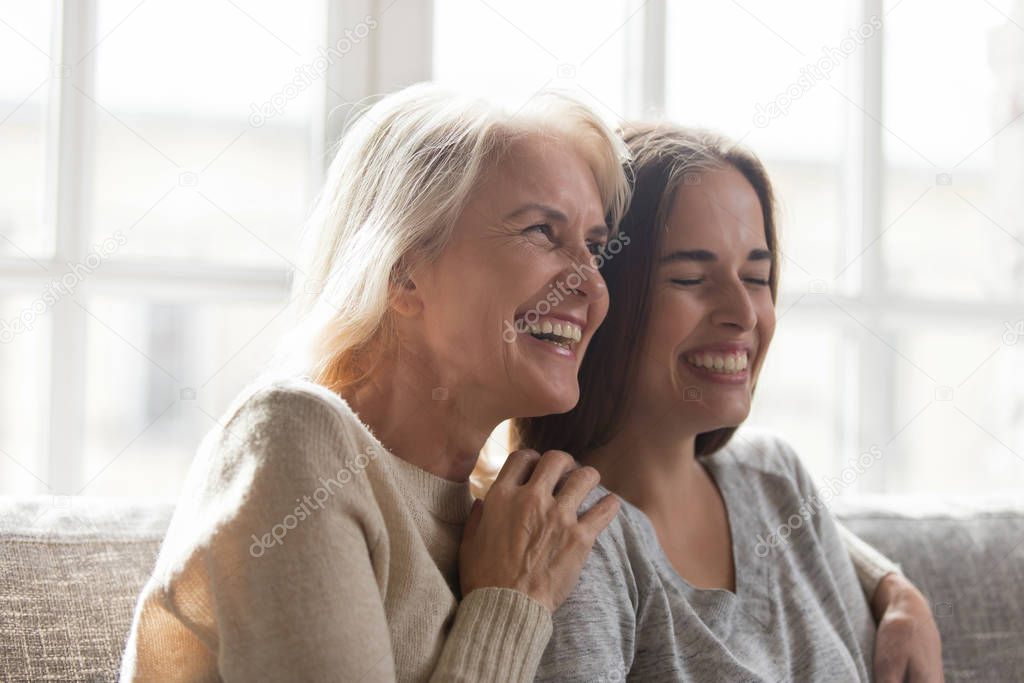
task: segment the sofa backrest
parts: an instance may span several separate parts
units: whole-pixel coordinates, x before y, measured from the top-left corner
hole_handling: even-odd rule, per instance
[[[837,501],[832,510],[850,530],[901,565],[902,570],[928,598],[942,637],[943,657],[947,681],[1024,681],[1024,501],[1011,499],[957,500],[916,497],[861,497]]]
[[[145,503],[98,499],[60,497],[0,498],[0,681],[115,681],[137,598],[154,565],[160,542],[170,520],[174,504],[168,501]]]
[[[52,680],[75,681],[115,680],[137,597],[152,570],[161,539],[174,508],[171,501],[126,501],[80,498],[0,498],[0,681]],[[1010,501],[989,501],[983,504],[949,500],[928,502],[917,499],[861,498],[834,502],[834,512],[852,531],[896,561],[930,600],[942,635],[947,682],[1024,680],[1024,507]]]

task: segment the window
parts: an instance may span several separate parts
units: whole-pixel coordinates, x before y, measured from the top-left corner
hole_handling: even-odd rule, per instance
[[[1024,120],[1019,109],[1020,85],[1012,76],[1012,55],[1024,45],[1024,31],[1010,17],[1012,3],[850,2],[842,13],[836,6],[747,2],[711,6],[669,2],[666,111],[671,118],[716,127],[751,146],[767,162],[781,199],[783,263],[778,335],[766,364],[750,423],[779,431],[792,441],[819,479],[840,475],[861,454],[877,448],[881,455],[849,484],[850,491],[875,492],[987,493],[1019,491],[1024,477],[1024,395],[1021,391],[1024,327],[1024,210],[1019,197]],[[688,31],[694,19],[716,30]]]
[[[44,11],[45,4],[8,3],[2,7],[2,58],[26,67],[8,70],[0,81],[3,157],[0,168],[9,189],[0,200],[1,322],[5,336],[0,352],[5,388],[0,394],[0,487],[5,491],[95,495],[175,495],[198,441],[269,354],[287,316],[288,282],[298,231],[318,182],[312,111],[313,89],[288,91],[296,70],[313,50],[322,21],[309,2],[287,9],[272,2],[228,3],[104,0],[94,3],[65,3],[63,15]],[[266,102],[274,104],[270,114],[255,115]]]
[[[435,40],[433,80],[483,94],[514,109],[540,90],[547,88],[569,88],[610,120],[621,119],[626,110],[627,88],[631,79],[626,79],[632,35],[625,28],[643,3],[618,0],[601,3],[600,9],[583,0],[555,3],[534,1],[510,3],[482,2],[478,0],[448,0],[436,3],[434,24]]]
[[[510,84],[518,96],[550,80],[552,71],[589,43],[620,51],[619,64],[595,74],[568,70],[565,82],[620,118],[663,114],[678,122],[718,129],[754,149],[768,165],[780,199],[783,260],[778,328],[748,424],[779,432],[792,442],[818,480],[855,472],[842,492],[979,493],[1019,491],[1024,477],[1024,302],[1024,212],[1019,189],[1024,178],[1024,119],[1013,59],[1024,45],[1020,21],[1011,20],[1014,2],[991,3],[849,0],[839,4],[744,2],[653,1],[568,7],[555,22],[546,3],[468,3],[474,9],[439,1],[435,48],[436,76],[444,81],[489,83],[493,91]],[[876,453],[868,469],[851,465],[862,453]],[[578,30],[551,35],[568,19]],[[456,38],[484,34],[488,41]]]
[[[767,163],[780,197],[783,262],[779,325],[749,422],[785,434],[820,480],[840,475],[855,456],[876,447],[883,456],[851,482],[848,491],[966,493],[1019,490],[1024,473],[1024,294],[1024,120],[1018,56],[1024,48],[1020,1],[845,0],[836,4],[614,0],[606,3],[475,0],[379,3],[362,0],[298,3],[99,0],[86,3],[0,3],[0,60],[18,66],[0,75],[0,373],[0,493],[174,496],[201,437],[268,357],[290,319],[288,287],[299,229],[319,187],[330,147],[360,99],[426,79],[480,91],[513,107],[543,87],[571,87],[610,121],[657,116],[718,129],[752,147]]]

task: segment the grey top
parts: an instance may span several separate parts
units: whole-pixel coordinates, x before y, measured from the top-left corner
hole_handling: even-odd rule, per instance
[[[738,431],[726,448],[700,459],[720,489],[728,513],[736,572],[736,593],[721,589],[696,589],[676,573],[663,552],[650,521],[642,511],[624,501],[617,519],[599,536],[573,593],[554,615],[554,631],[539,669],[537,681],[869,681],[875,628],[872,615],[834,521],[792,448],[776,436]],[[586,508],[608,492],[600,487],[587,498]]]

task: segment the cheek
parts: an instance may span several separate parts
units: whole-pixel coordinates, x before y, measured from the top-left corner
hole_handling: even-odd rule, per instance
[[[651,348],[670,353],[676,352],[686,345],[686,341],[700,322],[701,315],[696,306],[674,292],[664,292],[657,297],[651,311],[649,344]]]
[[[530,303],[544,297],[551,276],[541,271],[535,260],[515,258],[515,254],[507,254],[502,258],[487,257],[454,259],[442,264],[430,295],[433,314],[426,317],[431,336],[446,347],[459,349],[458,353],[465,360],[472,356],[494,357],[496,352],[513,348],[502,335],[513,322],[515,313]]]
[[[776,325],[776,314],[774,306],[769,297],[768,302],[758,307],[757,316],[758,356],[752,377],[752,381],[756,382],[763,367],[774,333]]]
[[[776,324],[776,313],[774,303],[770,299],[758,308],[757,312],[759,340],[762,348],[766,350],[774,335]]]
[[[604,296],[589,307],[588,316],[588,322],[593,322],[595,329],[603,325],[610,308],[609,296]]]
[[[480,264],[449,258],[438,263],[436,273],[423,292],[425,305],[424,318],[427,335],[447,348],[456,344],[464,354],[468,348],[479,347],[479,342],[498,327],[497,312],[500,289],[494,286],[494,271]]]

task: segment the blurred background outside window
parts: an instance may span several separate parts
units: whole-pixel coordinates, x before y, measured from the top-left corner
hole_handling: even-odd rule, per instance
[[[1024,491],[1024,1],[847,0],[838,3],[692,2],[685,0],[612,0],[604,2],[350,0],[277,3],[266,0],[91,0],[57,3],[0,2],[0,229],[0,493],[174,497],[201,438],[219,420],[232,397],[261,370],[290,321],[289,282],[302,222],[321,184],[332,146],[362,99],[424,79],[483,93],[515,109],[542,88],[571,88],[610,121],[658,117],[717,129],[749,146],[766,161],[779,197],[783,260],[778,326],[748,424],[777,431],[791,441],[820,482],[842,476],[861,452],[881,453],[842,492],[983,495]],[[494,436],[487,455],[501,461],[500,435]]]

